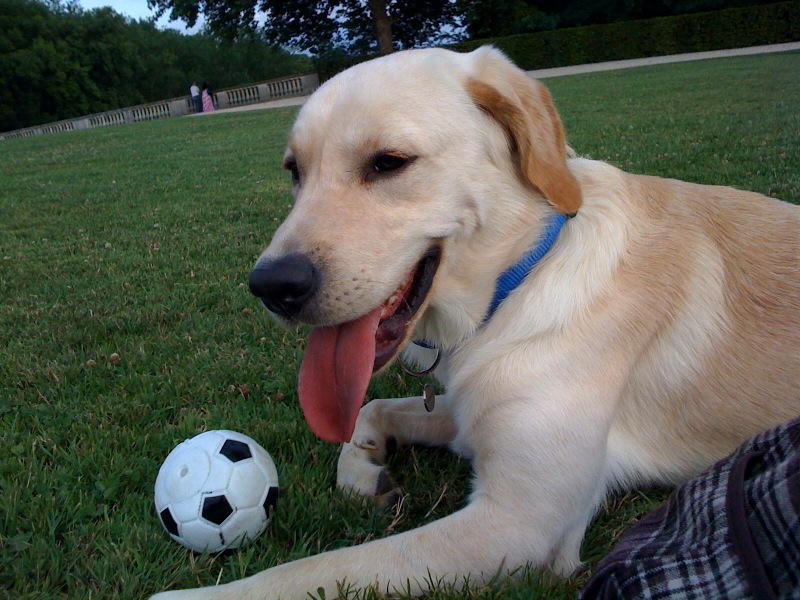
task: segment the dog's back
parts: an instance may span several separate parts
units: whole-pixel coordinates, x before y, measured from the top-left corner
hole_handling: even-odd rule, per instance
[[[680,481],[728,453],[746,437],[800,414],[800,207],[750,192],[625,173],[590,161],[577,161],[576,171],[586,192],[584,212],[593,211],[592,187],[622,190],[615,198],[620,214],[625,213],[628,244],[621,272],[609,294],[637,304],[620,326],[635,331],[637,359],[609,440],[612,454],[619,456],[618,464],[623,480],[626,472],[648,473],[656,480]]]

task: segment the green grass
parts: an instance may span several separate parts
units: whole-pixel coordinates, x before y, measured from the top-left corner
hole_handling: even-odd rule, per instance
[[[290,207],[287,176],[279,169],[284,141],[296,108],[172,120],[0,142],[0,421],[0,598],[140,598],[161,589],[228,581],[288,560],[405,530],[462,507],[469,487],[469,466],[440,450],[402,449],[392,461],[392,471],[408,495],[398,510],[386,515],[333,489],[337,447],[316,440],[305,427],[295,396],[295,377],[304,342],[303,333],[274,327],[248,292],[245,281],[254,260]],[[632,171],[745,188],[799,202],[800,191],[800,53],[792,53],[661,66],[548,80],[575,150]],[[205,429],[236,429],[257,438],[277,460],[283,495],[267,533],[249,548],[214,557],[195,557],[167,539],[152,506],[152,487],[160,464],[176,443]],[[591,528],[583,548],[584,560],[594,565],[628,524],[664,499],[664,491],[642,491],[613,499]],[[587,575],[557,583],[528,572],[516,580],[470,590],[469,598],[571,598]],[[419,383],[392,372],[372,384],[373,396],[415,394]],[[428,596],[439,600],[464,597],[444,589]]]

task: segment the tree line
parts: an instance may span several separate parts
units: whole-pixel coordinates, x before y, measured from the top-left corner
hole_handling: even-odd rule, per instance
[[[187,94],[191,81],[207,81],[215,89],[311,70],[314,58],[327,59],[344,55],[367,55],[407,48],[620,21],[773,3],[765,0],[149,0],[156,11],[193,27],[202,16],[205,22],[203,34],[191,35],[156,28],[154,20],[132,20],[106,8],[84,11],[75,0],[0,0],[0,132],[33,125]]]
[[[260,35],[240,33],[234,42],[209,34],[185,35],[173,30],[158,30],[152,20],[132,20],[108,8],[85,11],[76,3],[66,4],[36,0],[0,0],[0,132],[188,94],[190,83],[206,81],[216,89],[312,70],[308,56],[291,54],[268,43]]]
[[[151,6],[193,26],[202,14],[211,32],[229,39],[258,30],[267,40],[283,47],[289,47],[319,56],[333,52],[353,54],[385,53],[404,48],[535,32],[560,28],[599,24],[774,3],[776,0],[151,0]]]

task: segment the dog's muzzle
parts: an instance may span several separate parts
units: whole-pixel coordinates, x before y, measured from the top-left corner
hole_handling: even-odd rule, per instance
[[[317,270],[309,258],[302,253],[293,253],[256,265],[249,277],[249,287],[251,292],[260,299],[267,309],[276,314],[285,318],[290,319],[298,315],[304,305],[314,294],[318,286],[319,278]]]

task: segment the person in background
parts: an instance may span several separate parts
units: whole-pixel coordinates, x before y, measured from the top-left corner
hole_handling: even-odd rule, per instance
[[[202,112],[213,112],[215,109],[213,101],[212,93],[207,83],[203,81],[201,94],[202,102]]]
[[[194,111],[197,113],[202,112],[203,108],[201,98],[201,92],[196,82],[192,82],[190,89],[190,93],[193,105]]]

